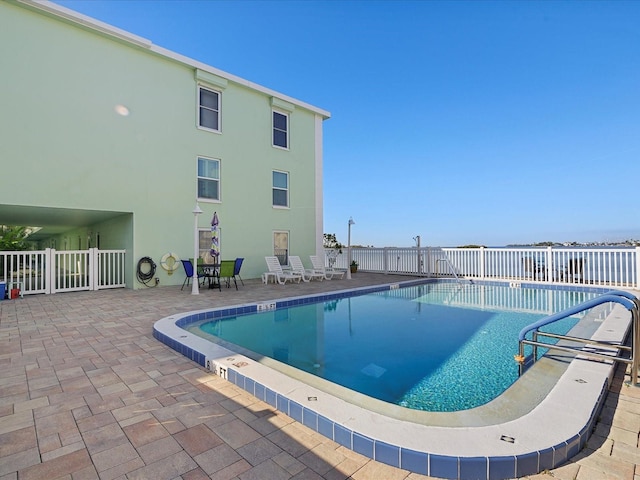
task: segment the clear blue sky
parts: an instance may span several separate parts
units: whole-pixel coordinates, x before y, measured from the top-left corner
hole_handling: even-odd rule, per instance
[[[330,111],[333,117],[324,123],[324,229],[346,244],[348,216],[353,216],[352,243],[379,246],[410,246],[416,234],[422,236],[422,245],[455,246],[466,244],[498,245],[546,241],[598,241],[640,238],[640,1],[493,1],[140,1],[58,1],[57,3],[148,39],[158,45]]]

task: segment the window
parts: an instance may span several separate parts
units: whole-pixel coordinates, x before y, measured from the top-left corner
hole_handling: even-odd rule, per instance
[[[199,258],[203,259],[207,258],[207,256],[210,252],[212,244],[212,234],[210,229],[202,230],[198,229]]]
[[[288,115],[273,110],[273,146],[281,147],[287,149],[288,147]]]
[[[288,173],[284,172],[277,171],[273,171],[272,203],[274,207],[289,207],[288,196],[289,187],[288,184]]]
[[[289,232],[283,231],[278,231],[273,233],[273,248],[274,254],[278,259],[281,265],[288,265],[289,238]]]
[[[220,131],[220,93],[203,87],[198,87],[199,103],[199,108],[198,125],[200,127],[216,131]]]
[[[216,200],[220,201],[220,161],[215,159],[211,159],[200,157],[198,159],[197,185],[198,191],[198,198]]]

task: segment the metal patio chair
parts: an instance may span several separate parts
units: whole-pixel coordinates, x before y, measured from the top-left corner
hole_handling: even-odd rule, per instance
[[[194,271],[193,264],[191,260],[186,260],[182,259],[181,261],[183,265],[185,272],[186,277],[185,278],[182,285],[181,289],[182,291],[186,283],[187,287],[194,275]],[[198,273],[196,282],[202,278],[206,278],[204,274]]]

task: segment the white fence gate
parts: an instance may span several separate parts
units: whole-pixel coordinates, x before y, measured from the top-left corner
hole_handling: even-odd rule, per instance
[[[58,251],[54,249],[48,249],[41,251],[0,252],[0,283],[5,283],[7,291],[16,288],[23,294],[50,293],[125,287],[125,250],[101,250],[93,248],[86,250],[74,250]]]

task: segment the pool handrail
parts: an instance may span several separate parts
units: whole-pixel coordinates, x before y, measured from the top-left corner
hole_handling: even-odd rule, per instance
[[[581,354],[590,357],[620,361],[631,365],[631,384],[636,386],[638,379],[638,374],[640,367],[640,299],[629,292],[617,290],[613,290],[602,295],[555,314],[546,317],[522,329],[519,335],[519,353],[515,358],[519,365],[520,376],[524,371],[527,365],[531,365],[526,359],[530,357],[531,363],[537,360],[537,347],[542,347]],[[571,340],[608,347],[612,345],[587,339],[557,335],[547,334],[537,331],[541,327],[608,302],[618,303],[625,307],[631,313],[631,333],[632,343],[630,347],[617,346],[631,352],[631,358],[625,358],[619,354],[614,356],[593,352],[586,352],[570,347],[564,347],[552,344],[538,342],[537,336],[542,334],[559,339]],[[524,350],[524,344],[534,346],[534,353],[525,359]],[[526,334],[535,331],[533,340],[526,340]]]
[[[636,305],[633,300],[638,300],[635,296],[628,292],[613,290],[594,298],[569,308],[561,312],[556,313],[543,318],[523,328],[519,334],[519,341],[523,341],[527,333],[533,330],[537,330],[541,327],[566,318],[570,316],[595,307],[604,303],[615,302],[623,305],[626,309],[631,311]]]

